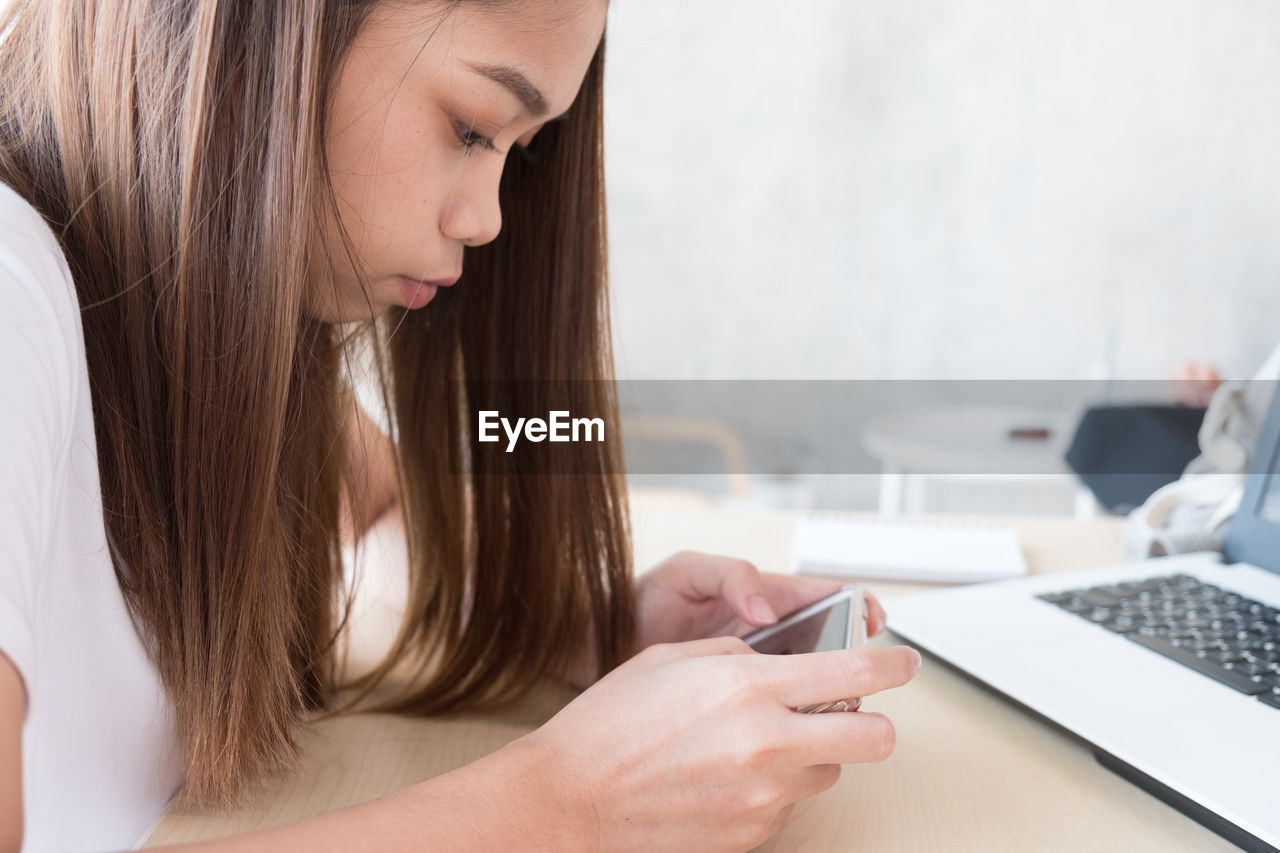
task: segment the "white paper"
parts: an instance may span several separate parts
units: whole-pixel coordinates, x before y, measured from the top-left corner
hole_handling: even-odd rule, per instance
[[[854,578],[961,583],[1006,579],[1026,574],[1027,569],[1016,533],[1010,525],[940,521],[811,517],[800,521],[792,548],[791,567],[793,572]]]

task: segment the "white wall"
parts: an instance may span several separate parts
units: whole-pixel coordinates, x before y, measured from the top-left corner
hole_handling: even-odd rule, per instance
[[[615,319],[621,376],[647,378],[1080,377],[1098,368],[1114,335],[1114,368],[1120,377],[1162,377],[1182,357],[1215,361],[1230,373],[1249,373],[1280,336],[1280,1],[1256,0],[800,0],[786,5],[745,0],[612,0],[606,109]]]

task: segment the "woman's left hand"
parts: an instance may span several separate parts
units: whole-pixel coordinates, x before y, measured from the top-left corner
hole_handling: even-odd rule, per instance
[[[636,579],[636,624],[631,656],[657,643],[673,643],[726,635],[743,636],[835,591],[844,585],[842,581],[762,572],[746,560],[682,550]],[[568,660],[558,675],[573,686],[583,690],[598,679],[596,658],[590,644],[583,644],[576,655]],[[887,623],[884,609],[873,595],[865,593],[868,637],[879,633]]]
[[[656,643],[671,643],[725,635],[741,636],[757,628],[772,624],[779,618],[838,590],[844,583],[833,580],[762,572],[745,560],[682,550],[637,579],[637,618],[633,654]],[[886,625],[885,610],[869,592],[866,596],[868,636],[876,634]]]

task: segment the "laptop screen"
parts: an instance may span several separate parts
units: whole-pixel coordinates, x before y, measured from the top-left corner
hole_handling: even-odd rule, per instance
[[[1276,453],[1270,469],[1267,475],[1267,481],[1263,487],[1258,513],[1263,520],[1280,524],[1280,453]]]
[[[1245,478],[1245,490],[1240,507],[1230,525],[1224,549],[1227,561],[1248,563],[1280,574],[1280,391],[1274,394],[1254,452],[1249,471]]]

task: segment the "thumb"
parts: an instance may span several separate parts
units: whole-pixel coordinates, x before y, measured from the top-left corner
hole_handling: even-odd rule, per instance
[[[692,552],[680,552],[668,566],[668,582],[684,596],[693,599],[720,599],[727,603],[738,617],[749,624],[759,627],[776,623],[779,619],[765,595],[765,584],[758,569],[747,560]]]
[[[731,561],[731,566],[727,567],[721,581],[721,596],[742,620],[757,626],[773,625],[779,618],[765,596],[765,587],[759,572],[753,565],[745,561]]]

